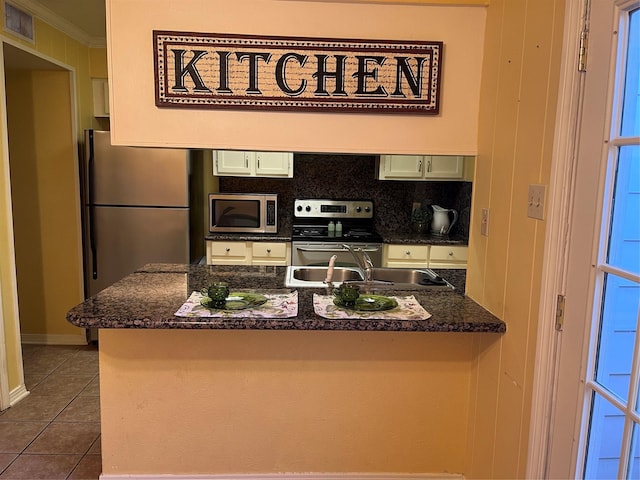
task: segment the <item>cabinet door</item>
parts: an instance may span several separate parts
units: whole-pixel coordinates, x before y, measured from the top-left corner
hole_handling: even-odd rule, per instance
[[[424,162],[424,157],[419,155],[382,155],[380,161],[380,168],[379,177],[382,179],[421,179],[423,176]]]
[[[252,265],[288,265],[290,262],[290,244],[283,242],[253,242],[252,249]]]
[[[383,262],[386,267],[404,268],[419,267],[427,267],[429,259],[429,252],[430,246],[426,245],[393,245],[385,245]]]
[[[207,241],[207,263],[223,265],[227,264],[238,265],[243,265],[250,264],[251,259],[250,252],[250,247],[248,247],[246,242],[239,242],[211,241]]]
[[[441,268],[466,269],[467,264],[468,248],[467,246],[431,246],[429,266],[431,268]]]
[[[256,164],[256,176],[270,176],[293,177],[293,154],[286,152],[256,152],[255,156]]]
[[[251,169],[252,155],[250,152],[234,151],[216,151],[214,161],[214,175],[251,175]]]
[[[464,156],[425,156],[425,167],[424,178],[429,179],[463,179]]]
[[[92,81],[93,96],[94,116],[100,118],[105,117],[109,117],[109,87],[107,79],[99,78],[94,78]]]

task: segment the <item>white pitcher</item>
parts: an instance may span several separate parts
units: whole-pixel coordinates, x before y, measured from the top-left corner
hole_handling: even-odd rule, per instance
[[[443,208],[437,205],[432,205],[433,213],[433,217],[431,225],[431,233],[435,234],[444,235],[448,234],[458,218],[458,214],[456,210]],[[450,214],[453,214],[453,220],[450,219]]]

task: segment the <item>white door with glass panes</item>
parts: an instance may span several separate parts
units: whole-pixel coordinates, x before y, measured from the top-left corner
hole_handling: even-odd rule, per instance
[[[591,0],[587,2],[589,46],[580,113],[568,242],[564,320],[558,343],[558,360],[545,476],[549,478],[640,479],[640,289],[640,1]]]

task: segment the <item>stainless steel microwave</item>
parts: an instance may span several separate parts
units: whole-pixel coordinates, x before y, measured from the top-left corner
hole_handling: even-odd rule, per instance
[[[277,233],[278,223],[278,213],[277,194],[241,193],[212,193],[208,195],[209,213],[209,233],[216,233],[226,232],[231,233]]]

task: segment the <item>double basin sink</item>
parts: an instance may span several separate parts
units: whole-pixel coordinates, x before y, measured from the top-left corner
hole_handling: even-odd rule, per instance
[[[365,281],[362,274],[357,268],[345,267],[334,267],[331,281],[335,286],[343,282],[356,283],[368,287],[378,289],[410,290],[423,289],[453,289],[454,287],[442,277],[429,269],[395,268],[376,267],[372,269],[371,281]],[[322,288],[327,286],[326,282],[328,267],[304,266],[288,266],[285,283],[286,287],[296,287]]]

